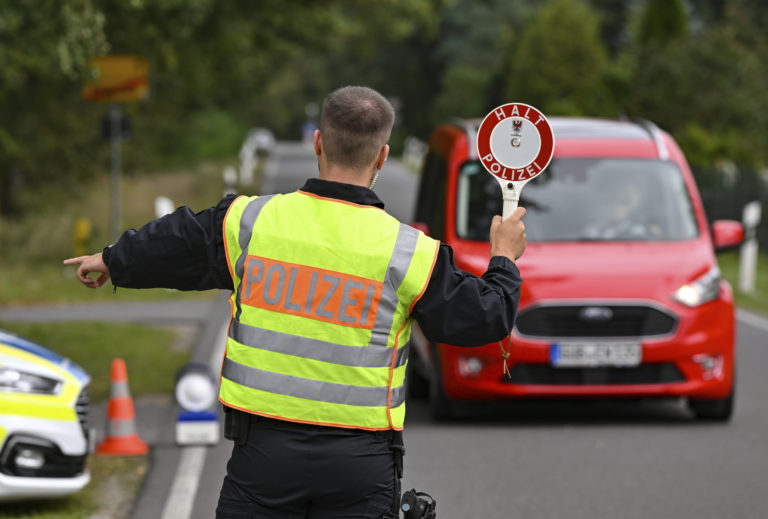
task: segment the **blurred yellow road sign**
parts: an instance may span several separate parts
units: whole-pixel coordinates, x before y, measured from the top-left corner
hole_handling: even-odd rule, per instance
[[[91,221],[87,218],[79,218],[75,221],[74,228],[74,256],[81,256],[87,254],[87,243],[91,234]]]
[[[109,55],[91,58],[90,63],[93,79],[84,85],[82,92],[82,97],[87,100],[94,101],[117,102],[133,102],[145,99],[148,95],[149,89],[149,66],[147,60],[139,56],[127,55]]]

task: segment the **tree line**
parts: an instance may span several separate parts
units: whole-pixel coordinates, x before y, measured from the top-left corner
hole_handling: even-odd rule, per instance
[[[399,114],[392,142],[396,150],[408,134],[425,139],[434,125],[454,117],[479,117],[495,106],[511,101],[530,103],[547,114],[648,118],[674,135],[694,165],[716,166],[723,163],[759,171],[768,160],[768,32],[768,4],[759,0],[376,0],[292,0],[30,0],[3,4],[0,14],[0,213],[18,215],[40,203],[34,196],[43,184],[74,190],[108,169],[108,148],[99,131],[108,106],[81,99],[81,87],[89,78],[88,58],[105,54],[135,54],[148,59],[151,69],[150,99],[123,106],[131,122],[124,158],[126,170],[178,167],[211,157],[234,156],[249,127],[270,127],[279,138],[300,139],[300,128],[329,91],[344,84],[364,84],[376,88],[393,100]]]

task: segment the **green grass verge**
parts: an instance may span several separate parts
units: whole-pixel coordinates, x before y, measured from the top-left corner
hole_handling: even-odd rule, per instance
[[[129,519],[134,499],[138,493],[148,466],[147,456],[133,457],[111,457],[89,456],[88,467],[91,473],[91,483],[78,493],[64,498],[49,500],[39,500],[15,503],[4,503],[0,513],[0,519],[81,519],[87,517],[108,517],[112,519]]]
[[[755,291],[749,294],[741,292],[738,287],[739,271],[739,251],[730,251],[718,254],[718,262],[723,276],[732,286],[736,303],[738,307],[746,309],[763,314],[768,315],[768,254],[764,253],[759,254],[757,264],[757,269],[755,283]]]
[[[0,301],[9,305],[43,304],[50,303],[107,301],[114,302],[125,301],[148,300],[209,299],[216,298],[217,290],[199,292],[193,291],[187,292],[165,289],[150,289],[142,290],[119,288],[117,294],[113,293],[113,287],[110,282],[99,289],[90,289],[83,286],[75,277],[76,269],[72,266],[62,265],[60,261],[33,260],[29,262],[7,262],[2,266],[0,278]]]
[[[92,401],[97,402],[109,398],[111,361],[115,358],[122,358],[127,365],[131,395],[136,396],[148,394],[169,394],[173,392],[176,372],[190,359],[189,344],[182,344],[178,332],[171,328],[97,322],[50,323],[0,323],[1,328],[38,343],[75,362],[85,369],[92,377],[89,393]]]
[[[0,299],[4,305],[51,302],[100,300],[111,297],[110,284],[97,291],[85,289],[74,277],[74,268],[62,266],[62,260],[69,257],[97,252],[109,243],[109,185],[106,175],[81,190],[68,192],[52,188],[34,194],[34,204],[30,201],[27,205],[36,209],[29,209],[21,218],[5,218],[0,221]],[[227,164],[223,162],[207,162],[186,170],[125,175],[122,182],[121,194],[122,220],[121,229],[138,228],[155,218],[154,201],[159,195],[172,199],[174,207],[185,205],[197,211],[213,206],[218,202],[223,194],[222,171]],[[213,292],[196,293],[161,290],[120,290],[120,299],[166,299],[196,297],[208,298],[216,296]],[[76,244],[75,229],[79,220],[87,222],[91,230]]]

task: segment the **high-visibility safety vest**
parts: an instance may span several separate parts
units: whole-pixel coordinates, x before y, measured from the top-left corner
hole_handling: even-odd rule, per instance
[[[234,285],[231,320],[221,378],[220,401],[225,405],[256,414],[290,421],[369,430],[402,429],[405,412],[404,382],[411,325],[410,311],[427,286],[440,244],[412,227],[402,224],[379,208],[342,201],[299,191],[290,194],[255,197],[238,196],[229,208],[223,224],[227,259]]]

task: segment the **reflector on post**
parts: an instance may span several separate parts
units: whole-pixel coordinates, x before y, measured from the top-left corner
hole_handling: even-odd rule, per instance
[[[211,409],[216,401],[217,391],[215,376],[209,367],[203,364],[190,363],[183,367],[177,374],[175,392],[176,400],[183,409],[178,413],[176,425],[176,442],[180,445],[209,445],[216,444],[219,440],[219,423],[217,413]]]

